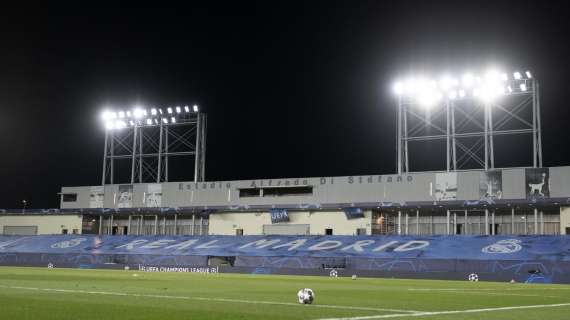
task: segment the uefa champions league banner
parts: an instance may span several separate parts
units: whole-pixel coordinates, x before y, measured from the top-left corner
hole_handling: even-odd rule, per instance
[[[0,253],[90,254],[99,255],[120,254],[186,256],[223,256],[298,257],[348,257],[397,259],[404,258],[439,259],[494,260],[533,260],[570,261],[570,237],[560,236],[489,237],[483,236],[434,236],[424,237],[402,236],[247,236],[240,237],[232,236],[175,237],[159,236],[127,236],[59,235],[57,236],[0,236]]]

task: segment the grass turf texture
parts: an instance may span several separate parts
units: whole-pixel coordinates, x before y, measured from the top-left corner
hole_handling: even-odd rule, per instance
[[[136,271],[122,271],[0,267],[0,319],[170,319],[305,319],[370,317],[381,319],[393,316],[397,319],[568,319],[570,314],[570,286],[560,285],[521,284],[419,280],[329,278],[325,277],[229,274],[143,273]],[[313,288],[316,298],[314,305],[301,305],[296,302],[296,292],[303,287]],[[568,304],[560,306],[546,306],[524,309],[521,306]],[[481,311],[481,309],[512,307],[514,309]],[[414,311],[436,313],[426,315]]]

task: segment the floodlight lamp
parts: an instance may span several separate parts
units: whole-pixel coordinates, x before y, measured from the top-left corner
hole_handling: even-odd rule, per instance
[[[169,121],[165,118],[162,118],[163,123],[167,124],[168,122]]]
[[[152,119],[148,118],[147,120],[146,118],[146,124],[148,125],[152,125]]]
[[[175,117],[171,117],[171,123],[176,123],[176,118]]]
[[[464,98],[466,94],[464,90],[459,90],[458,94],[460,98]]]
[[[168,114],[172,114],[173,111],[171,107],[168,107],[167,110]]]
[[[121,119],[125,117],[125,113],[123,111],[119,111],[118,114],[118,118],[122,118]]]
[[[101,118],[106,121],[109,120],[116,118],[116,114],[113,112],[111,112],[107,110],[105,111],[103,111],[101,115]]]
[[[114,123],[113,121],[107,121],[105,124],[106,131],[107,130],[113,130],[115,128]]]
[[[521,83],[520,86],[520,90],[524,92],[528,91],[527,90],[527,87],[525,83]]]
[[[181,113],[181,108],[178,106],[176,106],[176,111],[177,113]]]
[[[121,129],[126,127],[126,123],[124,121],[120,120],[119,120],[115,122],[115,128],[117,129]]]
[[[441,89],[446,90],[450,89],[453,83],[453,79],[447,76],[445,76],[440,79],[439,85]]]
[[[158,124],[159,123],[158,119],[155,118],[154,121],[155,124]]]
[[[154,108],[152,108],[151,111],[151,115],[155,116],[157,114],[157,110]]]
[[[507,89],[509,93],[512,93],[513,91],[512,87],[510,85],[506,87],[508,88]]]
[[[194,105],[193,107],[193,111],[196,112],[198,112],[199,111],[198,106],[199,105]]]
[[[532,79],[532,75],[530,71],[526,71],[525,73],[528,79]]]
[[[161,115],[163,114],[163,113],[162,109],[159,108],[158,110]]]
[[[132,115],[130,111],[127,111],[126,114],[127,117],[132,117]]]
[[[184,106],[184,109],[187,114],[188,112],[189,114],[190,110],[188,106]]]
[[[457,92],[455,91],[451,91],[448,96],[450,100],[453,100],[457,98]]]
[[[508,75],[506,73],[502,73],[501,75],[501,79],[504,81],[508,81]]]
[[[132,126],[135,126],[135,124],[133,120],[129,120],[129,124]]]
[[[139,108],[135,108],[133,111],[134,118],[139,119],[143,117],[143,110]]]
[[[143,116],[145,116],[145,118],[148,114],[147,110],[145,109],[143,109]]]
[[[400,82],[396,82],[393,86],[393,92],[397,95],[399,96],[403,94],[404,90],[404,85]]]
[[[469,87],[473,86],[474,82],[474,76],[469,73],[467,73],[463,75],[462,80],[462,84],[465,88],[469,88]]]
[[[495,70],[488,70],[485,76],[487,82],[489,82],[493,83],[500,79],[500,74]]]
[[[522,78],[522,77],[521,73],[517,71],[518,72],[514,72],[513,75],[514,79],[519,80]]]
[[[480,93],[480,90],[478,88],[474,88],[476,89],[473,89],[472,94],[474,97],[479,97]]]

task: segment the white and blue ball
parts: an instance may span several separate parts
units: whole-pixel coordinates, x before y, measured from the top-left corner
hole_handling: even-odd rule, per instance
[[[302,288],[304,289],[299,290],[297,295],[298,297],[298,302],[301,304],[312,304],[315,298],[315,295],[312,289],[306,288]]]
[[[468,280],[472,282],[477,282],[479,279],[477,274],[475,273],[471,273],[470,275],[469,273]]]

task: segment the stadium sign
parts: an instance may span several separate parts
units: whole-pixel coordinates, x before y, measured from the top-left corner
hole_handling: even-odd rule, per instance
[[[142,272],[166,272],[189,273],[196,273],[215,274],[220,272],[218,266],[212,267],[195,267],[173,266],[154,266],[138,265],[138,270]]]

